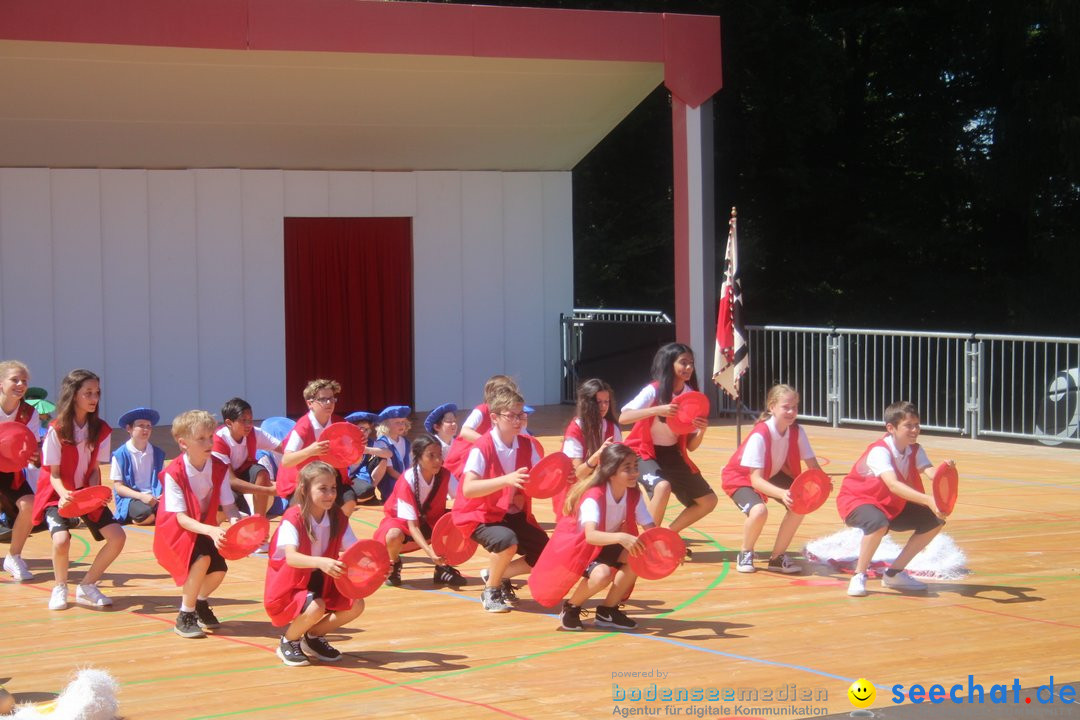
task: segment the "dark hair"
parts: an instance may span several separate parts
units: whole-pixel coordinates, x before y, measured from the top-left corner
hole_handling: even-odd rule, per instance
[[[652,378],[659,383],[657,398],[657,404],[667,404],[671,402],[673,395],[674,373],[674,363],[680,354],[689,354],[693,359],[693,349],[687,345],[680,343],[668,343],[660,348],[654,357],[652,365]],[[687,385],[693,390],[697,390],[697,384],[696,367]]]
[[[441,444],[438,439],[424,432],[414,439],[411,450],[413,466],[413,478],[414,484],[412,488],[415,505],[420,515],[417,522],[426,523],[424,515],[437,493],[447,491],[438,489],[437,483],[440,472],[432,478],[433,488],[428,497],[427,508],[420,502],[420,480],[422,476],[419,466],[421,458],[426,450],[434,445],[438,448],[441,456]]]
[[[886,425],[890,425],[896,426],[910,415],[920,418],[917,407],[909,401],[899,401],[891,404],[885,409],[884,418]]]
[[[601,379],[594,378],[583,381],[577,391],[577,416],[580,420],[584,438],[583,457],[587,459],[603,444],[603,425],[602,420],[606,419],[613,424],[617,423],[613,410],[615,402],[614,393],[610,385]],[[608,392],[610,400],[607,414],[601,417],[596,397],[598,393],[604,391]]]
[[[221,410],[221,415],[223,420],[227,420],[234,421],[239,420],[244,412],[251,412],[252,408],[250,404],[241,398],[237,397],[233,397],[224,404]]]
[[[57,406],[56,417],[56,428],[58,437],[62,442],[74,444],[75,406],[75,396],[85,383],[89,381],[96,381],[100,383],[100,378],[93,372],[83,369],[75,369],[68,373],[62,380]],[[87,445],[91,450],[95,447],[101,426],[101,421],[98,414],[98,407],[87,416]]]

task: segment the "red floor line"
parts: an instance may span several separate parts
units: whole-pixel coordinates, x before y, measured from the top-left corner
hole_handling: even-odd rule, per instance
[[[974,607],[966,605],[955,605],[958,607],[982,613],[995,615],[1012,619],[1067,627],[1072,628],[1080,628],[1080,625],[1060,622],[1051,620],[1021,616]]]

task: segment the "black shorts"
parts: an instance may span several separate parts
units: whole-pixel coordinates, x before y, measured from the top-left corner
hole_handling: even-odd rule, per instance
[[[907,502],[901,512],[890,521],[883,511],[874,505],[866,504],[857,507],[846,517],[845,522],[848,526],[860,528],[865,534],[871,534],[885,527],[900,532],[914,530],[916,534],[925,533],[945,524],[943,519],[939,518],[926,506],[917,503]]]
[[[603,565],[607,565],[617,570],[623,567],[624,563],[620,562],[619,559],[624,551],[623,546],[619,544],[611,544],[603,547],[595,560],[588,564],[583,574],[583,578],[588,578],[592,571],[598,566]]]
[[[731,495],[731,499],[744,514],[749,514],[750,510],[756,505],[765,503],[765,498],[752,487],[745,486],[739,488]],[[785,489],[789,489],[795,480],[787,474],[781,471],[770,479],[771,483]]]
[[[693,505],[696,499],[715,493],[701,474],[692,470],[684,459],[678,446],[655,446],[656,459],[642,459],[639,464],[639,468],[642,481],[651,498],[653,486],[661,480],[665,480],[670,484],[674,495],[686,507]]]
[[[210,563],[206,571],[207,575],[214,572],[227,572],[228,568],[226,561],[221,555],[211,538],[206,535],[199,534],[196,537],[189,564],[189,568],[199,559],[204,556],[210,557]]]
[[[156,514],[156,507],[152,507],[140,500],[132,498],[128,506],[128,517],[131,522],[140,523],[144,521],[148,518]]]
[[[517,544],[517,553],[524,556],[527,563],[530,567],[535,565],[548,541],[548,537],[544,530],[528,523],[525,512],[506,514],[500,523],[478,524],[471,537],[491,553],[499,553]]]
[[[29,496],[33,497],[34,493],[29,484],[24,477],[21,486],[17,489],[13,489],[12,485],[15,479],[16,473],[6,473],[0,472],[0,511],[6,513],[12,522],[18,513],[17,502],[21,497]]]
[[[79,518],[65,518],[60,515],[58,506],[51,506],[46,509],[45,518],[50,534],[69,531],[78,526]],[[93,538],[97,541],[105,540],[100,530],[106,526],[113,524],[119,524],[113,515],[109,506],[104,506],[97,521],[91,520],[89,516],[81,516],[82,521],[90,531]]]
[[[362,502],[375,497],[375,486],[369,479],[359,476],[351,478],[351,487],[355,500]]]
[[[310,577],[307,588],[307,594],[303,605],[301,609],[301,613],[307,610],[314,600],[322,598],[324,592],[325,580],[326,577],[322,571],[318,570],[314,570]]]

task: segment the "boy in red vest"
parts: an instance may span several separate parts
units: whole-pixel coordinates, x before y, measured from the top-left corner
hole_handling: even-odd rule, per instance
[[[489,405],[492,428],[478,439],[468,456],[452,512],[455,524],[491,554],[488,568],[480,574],[486,584],[481,597],[486,612],[507,613],[518,600],[508,578],[530,572],[547,543],[548,537],[531,513],[531,500],[522,490],[531,468],[539,459],[532,442],[518,435],[525,421],[524,400],[514,388],[502,387],[495,391]]]
[[[866,573],[873,556],[881,541],[889,530],[915,532],[882,578],[882,586],[905,591],[926,591],[927,585],[911,577],[905,570],[911,559],[929,544],[943,526],[945,516],[937,506],[933,495],[924,491],[923,479],[932,484],[931,476],[925,471],[933,466],[917,441],[920,430],[920,419],[917,408],[911,402],[901,401],[892,404],[885,409],[886,435],[869,446],[843,481],[836,501],[840,514],[848,526],[860,528],[863,532],[855,573],[849,584],[848,595],[856,597],[866,596]]]
[[[283,456],[276,483],[278,496],[288,499],[292,498],[297,485],[298,472],[307,464],[318,459],[329,451],[329,442],[320,440],[323,430],[329,425],[336,422],[344,422],[344,418],[334,412],[342,386],[336,380],[314,379],[305,386],[303,393],[309,412],[299,418],[284,443]],[[348,482],[348,468],[336,468],[338,475],[338,486],[335,504],[349,517],[356,506],[356,493]]]
[[[251,405],[241,398],[235,397],[226,402],[222,408],[221,413],[224,424],[216,430],[213,441],[213,455],[230,466],[232,473],[230,484],[240,510],[249,514],[266,515],[269,507],[276,495],[276,488],[265,467],[257,462],[256,454],[260,450],[282,453],[284,444],[260,428],[255,428]],[[252,495],[252,507],[248,505],[243,495]]]
[[[222,583],[228,568],[219,551],[226,531],[218,525],[218,507],[223,508],[231,524],[240,518],[229,481],[229,466],[211,454],[216,421],[211,414],[202,410],[192,410],[175,417],[171,432],[183,453],[163,470],[163,500],[159,502],[153,548],[156,559],[172,576],[177,585],[182,587],[182,600],[174,631],[183,638],[204,638],[204,629],[215,629],[221,625],[209,604],[209,597]]]

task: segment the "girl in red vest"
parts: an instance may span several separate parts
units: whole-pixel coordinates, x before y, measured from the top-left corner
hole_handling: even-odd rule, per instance
[[[617,607],[628,596],[637,576],[627,564],[628,555],[640,553],[639,531],[653,527],[644,496],[638,487],[639,464],[636,452],[621,444],[608,444],[601,453],[597,469],[589,479],[575,484],[566,497],[563,513],[553,536],[529,579],[534,598],[543,603],[563,597],[575,579],[581,578],[570,598],[564,601],[561,616],[561,626],[564,630],[579,631],[583,629],[580,617],[583,602],[605,588],[609,590],[595,614],[596,626],[630,630],[637,625]]]
[[[287,626],[279,642],[277,654],[287,666],[308,666],[310,656],[325,662],[337,662],[342,654],[325,640],[325,635],[349,623],[364,611],[364,600],[353,600],[341,594],[332,579],[343,574],[346,566],[337,558],[356,541],[345,514],[336,506],[337,473],[334,468],[322,461],[312,461],[300,470],[294,504],[285,513],[271,541],[264,590],[264,606],[274,626]]]
[[[575,476],[567,486],[552,498],[554,514],[557,520],[562,516],[567,494],[574,482],[588,480],[597,469],[603,449],[613,442],[622,442],[622,433],[617,424],[614,412],[614,394],[610,385],[601,379],[593,378],[582,382],[577,391],[577,414],[570,422],[565,430],[562,451],[570,459],[575,471]]]
[[[412,444],[412,465],[397,480],[389,499],[383,505],[384,517],[374,535],[375,540],[385,543],[392,563],[391,570],[386,582],[393,586],[400,586],[402,564],[400,553],[420,549],[428,555],[435,565],[433,583],[460,587],[466,584],[464,577],[437,554],[429,543],[434,525],[448,511],[446,505],[452,475],[443,466],[442,450],[439,441],[430,435],[420,435]]]
[[[693,351],[689,346],[679,343],[669,343],[658,349],[652,364],[653,382],[645,386],[634,399],[623,407],[619,419],[620,424],[634,423],[625,443],[640,456],[641,480],[651,495],[650,513],[659,526],[662,522],[669,498],[672,492],[685,508],[670,525],[670,529],[679,532],[711,512],[717,504],[717,496],[687,454],[701,445],[708,425],[706,418],[695,418],[695,430],[688,434],[676,434],[667,425],[666,418],[676,414],[678,408],[671,400],[684,392],[697,388]]]
[[[42,456],[42,472],[38,482],[34,506],[34,525],[46,519],[52,540],[55,584],[50,596],[49,609],[64,610],[68,604],[67,586],[71,530],[78,520],[61,517],[58,510],[69,503],[74,490],[101,484],[100,465],[110,461],[110,427],[97,416],[101,393],[99,377],[88,370],[78,369],[72,371],[62,380],[56,416],[45,438]],[[81,517],[95,540],[106,541],[76,591],[76,602],[94,607],[112,606],[112,601],[101,592],[97,584],[104,572],[120,553],[126,541],[126,533],[106,506]]]
[[[34,492],[25,476],[26,470],[12,472],[0,472],[0,508],[13,521],[9,551],[3,562],[3,567],[18,583],[33,579],[33,575],[21,557],[21,553],[32,528]],[[37,410],[24,400],[30,377],[28,367],[19,361],[0,361],[0,423],[11,422],[21,423],[29,429],[36,440],[39,436],[40,420]],[[29,460],[36,466],[40,461],[40,452],[36,452]]]
[[[791,560],[786,551],[804,516],[790,511],[792,499],[789,489],[801,470],[801,459],[809,468],[818,469],[819,465],[804,431],[797,423],[799,394],[788,385],[778,384],[769,389],[766,400],[766,408],[747,437],[730,459],[722,474],[722,488],[745,515],[742,545],[737,558],[736,569],[744,573],[754,572],[754,547],[768,517],[767,498],[771,497],[784,505],[787,510],[781,522],[768,564],[769,570],[785,573],[797,573],[802,569]]]

